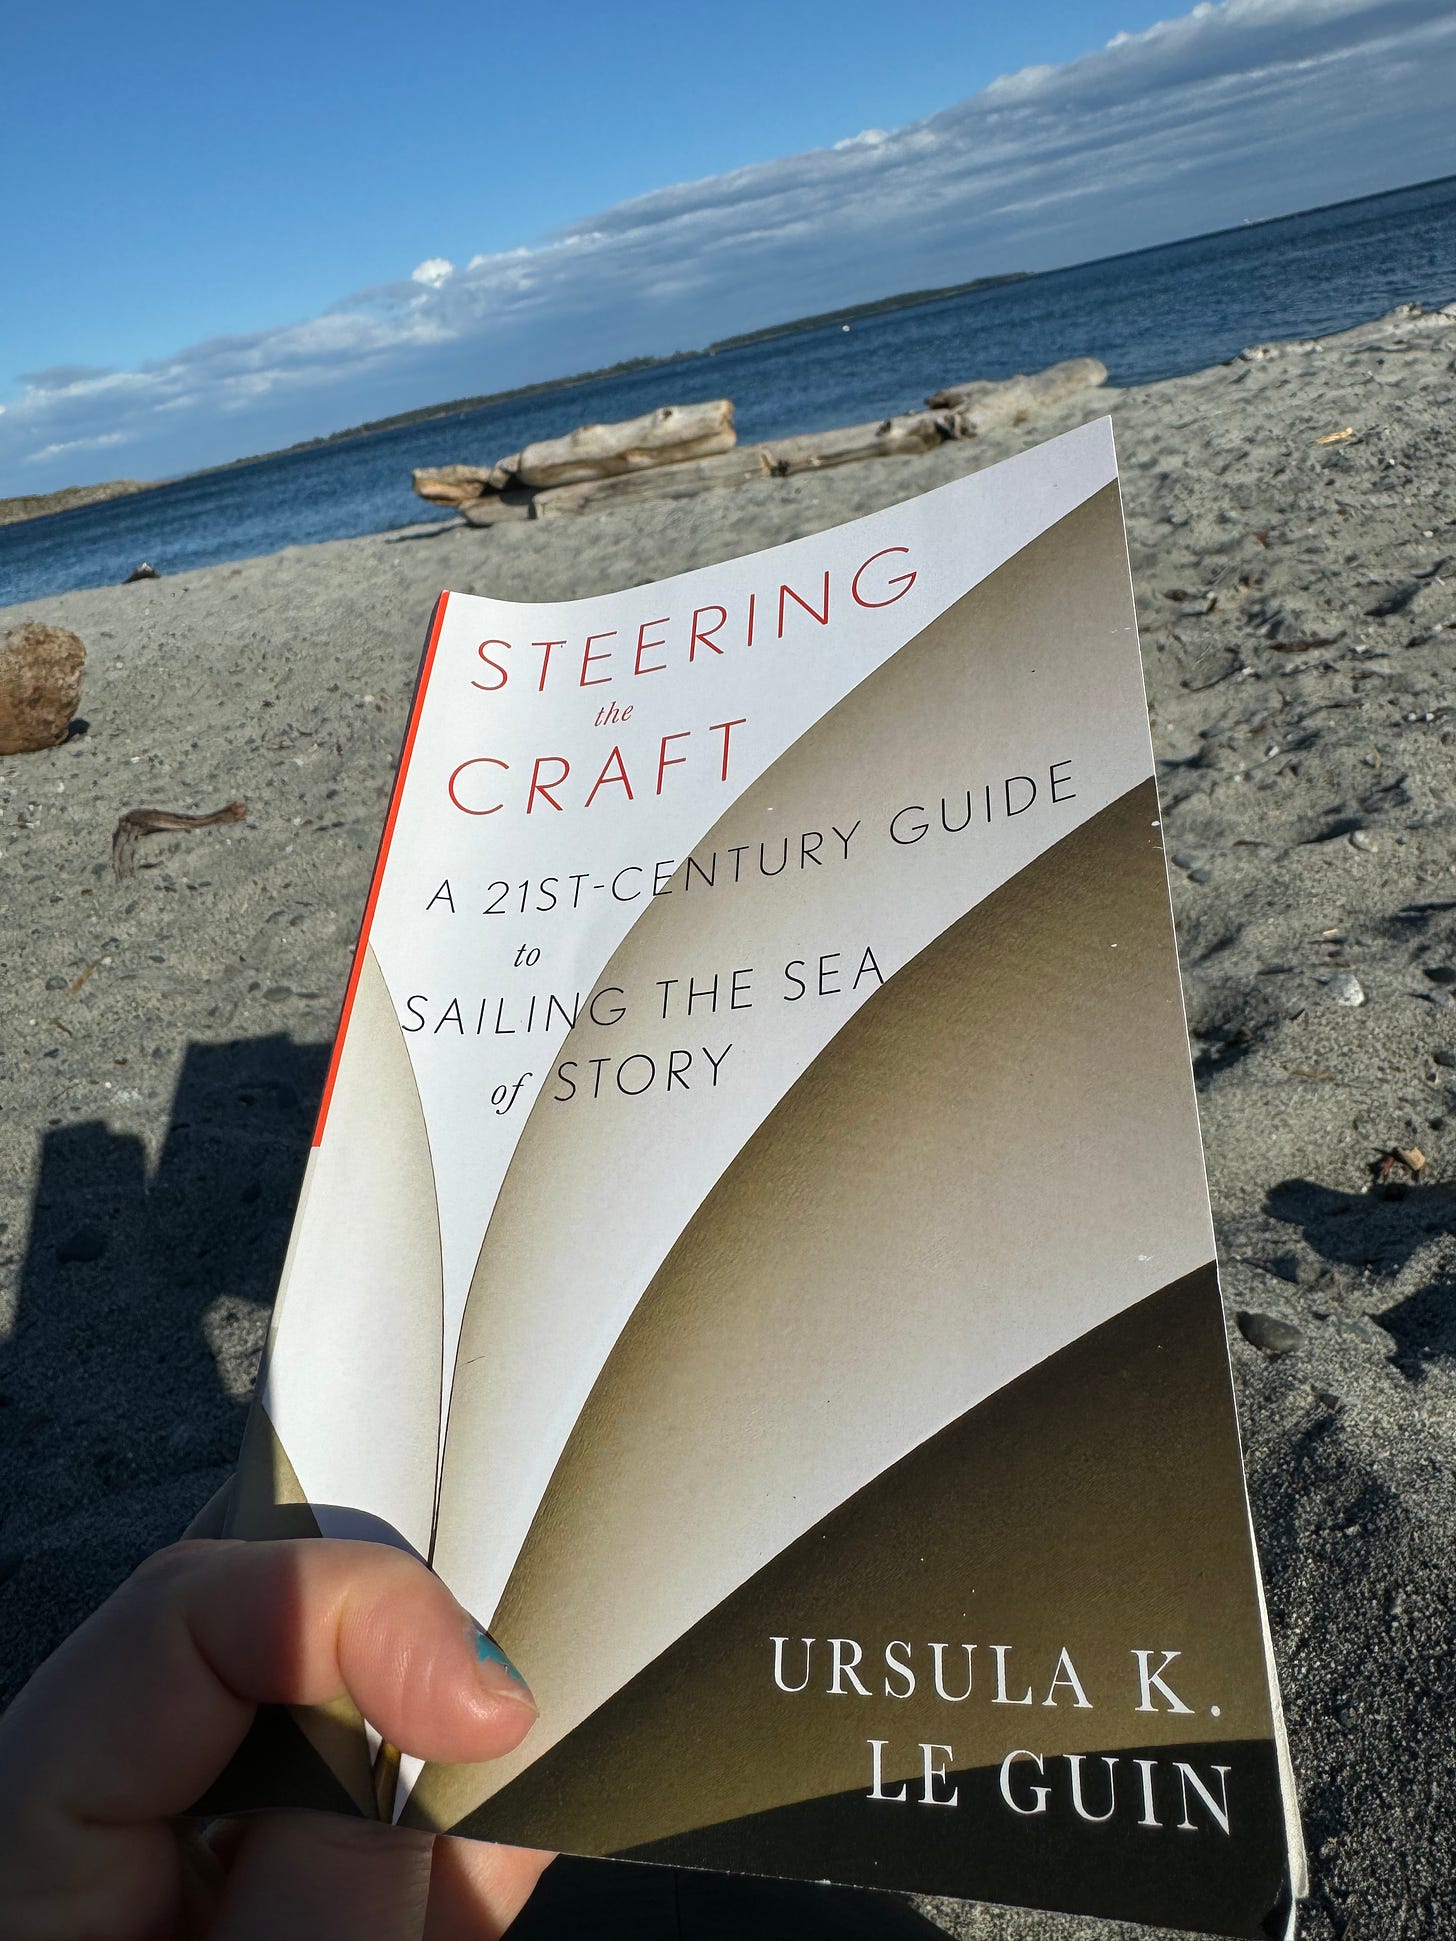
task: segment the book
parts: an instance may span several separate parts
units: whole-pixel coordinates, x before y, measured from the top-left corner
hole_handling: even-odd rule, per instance
[[[1282,1932],[1305,1880],[1297,1813],[1240,1457],[1110,424],[1104,419],[905,503],[762,553],[586,600],[521,604],[449,593],[435,607],[239,1470],[233,1533],[376,1536],[424,1557],[528,1677],[542,1716],[518,1752],[487,1767],[396,1766],[348,1705],[272,1718],[249,1754],[261,1794],[529,1847],[1029,1905],[1242,1936]]]

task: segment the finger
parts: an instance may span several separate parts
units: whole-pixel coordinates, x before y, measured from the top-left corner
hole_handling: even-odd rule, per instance
[[[0,1736],[0,1762],[23,1752],[30,1793],[52,1785],[54,1798],[82,1817],[123,1824],[181,1812],[201,1793],[239,1743],[257,1703],[315,1704],[347,1694],[385,1737],[420,1758],[473,1761],[497,1757],[519,1744],[535,1713],[526,1688],[493,1657],[477,1657],[474,1627],[440,1580],[404,1551],[371,1543],[298,1539],[279,1543],[207,1542],[175,1545],[149,1560],[38,1673],[14,1704]]]
[[[496,1941],[515,1919],[555,1854],[467,1839],[422,1835],[433,1842],[425,1941]],[[220,1903],[227,1878],[240,1879],[237,1863],[240,1852],[266,1820],[218,1819],[203,1829],[188,1828],[187,1834],[209,1913]],[[376,1823],[338,1821],[345,1833],[330,1845],[343,1854],[346,1868],[351,1850],[345,1843],[350,1831],[375,1840],[382,1832]],[[270,1941],[278,1941],[270,1927]]]
[[[435,1838],[426,1930],[427,1941],[497,1941],[522,1909],[544,1871],[555,1857],[552,1853],[443,1836]]]
[[[291,1813],[265,1816],[250,1824],[232,1863],[227,1890],[208,1941],[329,1941],[419,1941],[426,1931],[426,1912],[430,1892],[432,1835],[328,1814]]]
[[[473,1762],[499,1756],[519,1743],[535,1716],[526,1688],[493,1656],[478,1656],[475,1629],[441,1582],[412,1556],[379,1544],[300,1539],[281,1543],[207,1542],[177,1545],[153,1558],[38,1672],[0,1723],[0,1799],[16,1803],[0,1815],[0,1884],[23,1880],[37,1893],[58,1878],[103,1884],[108,1870],[130,1865],[140,1851],[118,1849],[118,1833],[183,1811],[202,1793],[240,1743],[258,1702],[321,1703],[346,1693],[387,1738],[420,1758]]]

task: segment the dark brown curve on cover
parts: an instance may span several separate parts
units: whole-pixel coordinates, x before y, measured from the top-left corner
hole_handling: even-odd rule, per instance
[[[458,1830],[493,1840],[987,1898],[1254,1934],[1284,1875],[1283,1833],[1249,1538],[1216,1272],[1211,1262],[1073,1342],[912,1452],[767,1566]],[[994,1780],[1002,1757],[1023,1746],[1061,1767],[1070,1753],[1114,1755],[1228,1764],[1232,1834],[1139,1829],[1136,1814],[1085,1830],[1065,1802],[1055,1820],[1023,1822],[1001,1804]],[[887,1783],[919,1771],[921,1741],[951,1747],[943,1763],[966,1782],[957,1808],[867,1801],[870,1738],[888,1740]],[[1191,1713],[1137,1713],[1136,1649],[1183,1652],[1165,1674]],[[972,1695],[957,1703],[934,1695],[929,1641],[974,1642]],[[811,1689],[791,1696],[773,1685],[771,1638],[818,1640]],[[871,1697],[827,1695],[826,1638],[857,1640]],[[910,1700],[885,1697],[882,1647],[889,1638],[907,1640],[920,1684]],[[1061,1648],[1068,1650],[1092,1709],[1077,1709],[1065,1684],[1044,1704]],[[1007,1697],[1032,1691],[1032,1705],[995,1704],[993,1644],[1009,1645]],[[947,1691],[965,1662],[947,1653]],[[797,1683],[803,1661],[789,1656],[785,1682]]]
[[[1239,1937],[1283,1936],[1291,1899],[1283,1850],[1277,1758],[1271,1742],[1208,1740],[1168,1746],[1131,1746],[1116,1753],[1113,1793],[1100,1756],[1084,1761],[1084,1804],[1090,1813],[1114,1812],[1107,1825],[1080,1820],[1069,1804],[1066,1761],[1047,1761],[1044,1779],[1024,1770],[1014,1776],[1013,1795],[1027,1806],[1029,1784],[1050,1784],[1054,1796],[1044,1817],[1021,1818],[1004,1807],[997,1766],[955,1770],[943,1784],[959,1796],[955,1808],[929,1807],[911,1801],[902,1807],[869,1801],[864,1790],[800,1804],[641,1847],[618,1857],[653,1863],[795,1877],[810,1854],[837,1883],[885,1887],[893,1870],[929,1893]],[[1238,1775],[1241,1815],[1225,1838],[1192,1788],[1185,1810],[1175,1762],[1184,1762],[1207,1783],[1218,1766]],[[1151,1760],[1157,1828],[1144,1828],[1139,1759]]]

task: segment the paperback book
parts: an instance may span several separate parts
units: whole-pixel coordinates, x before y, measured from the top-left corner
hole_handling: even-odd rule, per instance
[[[234,1776],[235,1792],[543,1849],[999,1901],[1245,1937],[1286,1931],[1304,1864],[1239,1448],[1110,426],[1105,419],[908,502],[763,553],[587,600],[526,604],[442,594],[432,619],[239,1471],[235,1534],[375,1536],[425,1558],[527,1676],[542,1715],[516,1754],[486,1767],[430,1767],[396,1755],[347,1704],[262,1719]]]

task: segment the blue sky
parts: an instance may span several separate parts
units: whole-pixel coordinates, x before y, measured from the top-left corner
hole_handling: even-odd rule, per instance
[[[152,5],[29,9],[6,30],[7,110],[0,128],[0,493],[119,475],[163,476],[419,404],[682,346],[832,304],[1003,269],[1052,266],[1456,170],[1456,11],[1447,0],[1208,0],[1187,13],[1139,0],[737,0],[722,6],[627,0],[419,7],[254,0],[245,9]]]

